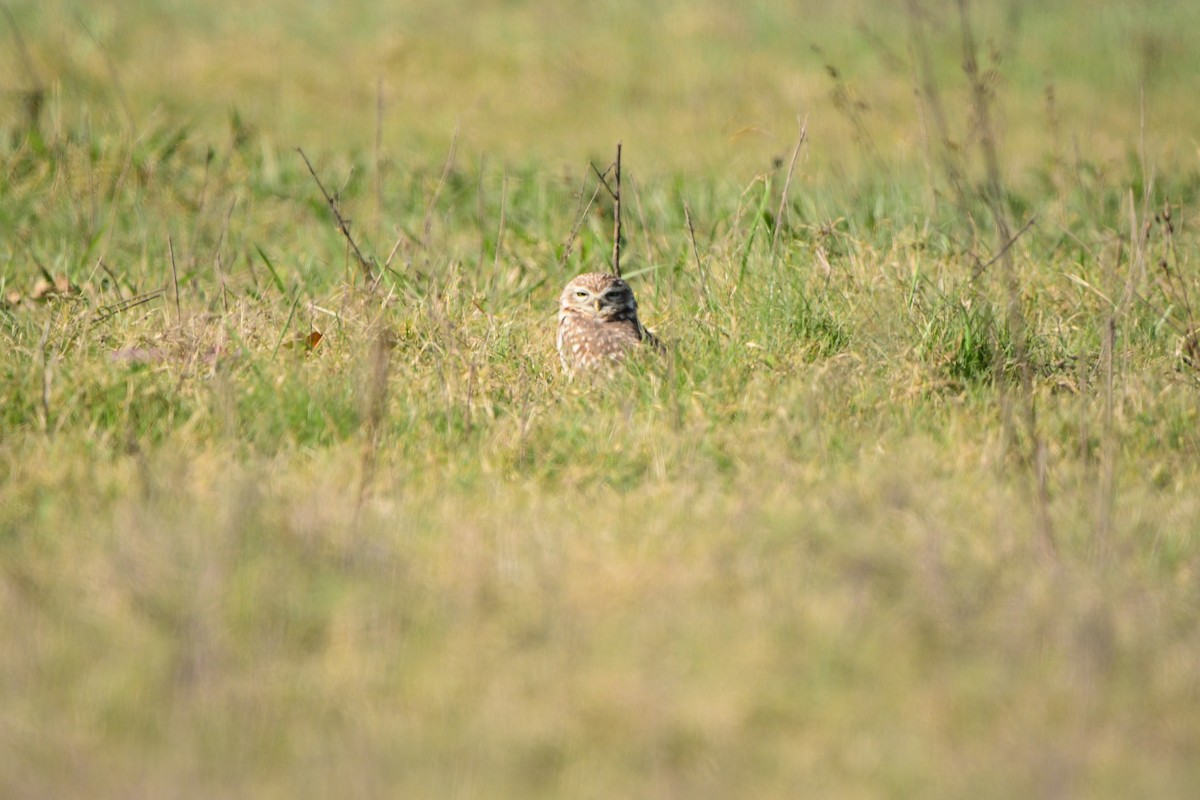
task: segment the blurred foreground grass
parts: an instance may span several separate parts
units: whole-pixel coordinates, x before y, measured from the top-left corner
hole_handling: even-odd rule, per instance
[[[886,4],[573,4],[551,10],[509,3],[335,4],[136,2],[75,10],[60,3],[10,5],[47,95],[35,130],[18,95],[6,95],[0,198],[0,704],[0,796],[919,796],[1188,797],[1200,780],[1200,606],[1195,319],[1196,110],[1181,99],[1197,73],[1195,12],[1163,3],[988,6],[973,18],[986,64],[1013,230],[1037,217],[1011,248],[1023,328],[1014,329],[988,208],[954,7],[914,18]],[[589,157],[602,167],[618,137],[627,147],[626,264],[645,319],[673,348],[602,390],[569,384],[553,355],[554,306],[563,281],[608,259],[611,205],[602,197],[587,214]],[[377,266],[391,258],[377,291],[367,289],[295,147],[303,146]],[[943,94],[953,142],[937,141],[913,91],[922,51]],[[784,195],[797,113],[807,117],[809,140]],[[5,89],[30,90],[17,50],[4,49]]]

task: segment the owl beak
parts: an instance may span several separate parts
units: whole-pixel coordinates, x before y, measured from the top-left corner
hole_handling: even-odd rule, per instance
[[[601,310],[601,300],[598,298],[596,298],[593,303],[596,313],[599,314]]]

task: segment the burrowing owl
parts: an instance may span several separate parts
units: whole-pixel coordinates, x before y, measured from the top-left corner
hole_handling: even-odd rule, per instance
[[[603,369],[610,369],[623,361],[629,351],[644,342],[656,348],[662,347],[657,339],[641,325],[637,315],[637,306],[632,290],[626,282],[612,274],[584,273],[569,281],[561,294],[558,318],[557,349],[565,371],[571,375]]]

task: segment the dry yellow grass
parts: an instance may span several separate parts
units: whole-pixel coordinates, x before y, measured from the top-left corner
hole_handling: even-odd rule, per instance
[[[1038,217],[1012,247],[1015,295],[1005,287],[989,215],[953,6],[930,6],[924,29],[954,142],[938,143],[917,111],[907,13],[867,0],[831,8],[663,2],[532,8],[509,3],[337,4],[137,2],[75,14],[58,2],[12,5],[49,96],[36,133],[15,98],[0,107],[0,520],[0,796],[962,797],[1187,797],[1200,779],[1197,373],[1178,348],[1193,317],[1196,170],[1190,92],[1197,12],[1148,3],[1135,14],[1116,3],[974,9],[1000,149],[1013,230]],[[602,168],[621,138],[627,172],[625,265],[644,317],[671,349],[605,388],[569,383],[554,356],[554,299],[569,276],[608,261],[611,225],[603,198],[577,225],[589,158]],[[396,249],[377,291],[367,289],[295,147],[303,147],[377,267]],[[801,113],[809,133],[788,198],[780,196]],[[25,88],[18,53],[4,49],[0,88]],[[962,200],[946,172],[947,153],[965,170]],[[1016,296],[1026,331],[1014,333],[1008,303]]]

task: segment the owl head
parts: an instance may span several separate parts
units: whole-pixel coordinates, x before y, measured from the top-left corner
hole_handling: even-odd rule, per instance
[[[560,298],[560,312],[578,314],[594,318],[601,321],[613,321],[627,319],[636,319],[637,306],[632,290],[626,282],[612,274],[598,273],[586,273],[578,276],[567,283]]]

